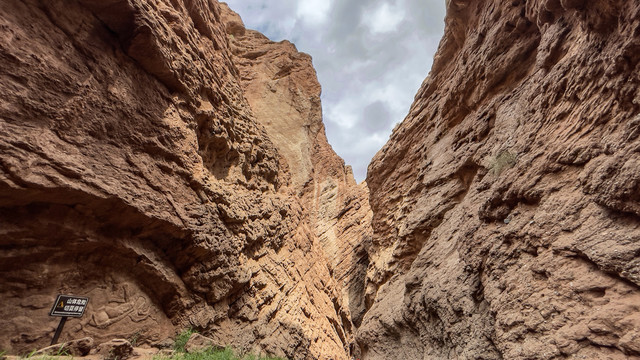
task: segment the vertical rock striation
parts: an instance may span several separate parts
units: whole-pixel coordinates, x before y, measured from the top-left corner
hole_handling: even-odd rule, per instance
[[[373,158],[368,175],[374,228],[366,292],[368,311],[356,336],[366,359],[404,358],[409,359],[640,359],[640,219],[638,158],[640,113],[640,7],[637,2],[616,0],[582,1],[465,1],[447,0],[446,30],[429,77],[424,82],[405,121],[395,129],[387,145]]]
[[[352,336],[350,310],[360,314],[364,308],[361,296],[367,255],[364,248],[370,216],[366,187],[356,185],[350,172],[327,145],[321,120],[318,84],[309,58],[287,43],[273,44],[253,31],[233,39],[234,31],[246,31],[225,6],[209,0],[10,0],[0,2],[0,225],[0,295],[1,299],[0,347],[20,353],[49,343],[57,322],[46,315],[57,292],[91,296],[86,316],[68,322],[62,339],[92,336],[99,342],[114,337],[134,338],[140,343],[162,342],[182,328],[193,327],[224,345],[285,356],[292,359],[348,359]]]
[[[246,29],[239,16],[223,5],[223,17],[226,24],[235,63],[239,70],[244,93],[257,119],[264,127],[292,174],[291,187],[300,197],[315,238],[325,254],[328,267],[342,290],[342,305],[344,309],[341,327],[345,327],[347,339],[351,338],[351,319],[358,325],[365,310],[363,292],[368,262],[367,248],[371,237],[371,213],[368,201],[368,189],[366,184],[356,184],[350,167],[345,165],[328,144],[323,123],[320,99],[321,88],[309,55],[298,52],[294,45],[287,41],[275,43],[258,32]]]

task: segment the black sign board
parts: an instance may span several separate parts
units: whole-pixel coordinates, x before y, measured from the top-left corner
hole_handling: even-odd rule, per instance
[[[69,295],[58,295],[56,301],[51,310],[49,316],[72,317],[81,317],[85,310],[88,303],[89,299],[88,297],[84,297]]]

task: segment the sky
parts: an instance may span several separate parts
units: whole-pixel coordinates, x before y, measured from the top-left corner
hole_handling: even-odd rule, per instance
[[[366,178],[367,167],[373,156],[387,141],[395,125],[404,119],[417,91],[429,72],[435,52],[443,33],[446,0],[226,0],[230,7],[240,15],[247,28],[258,30],[274,41],[288,40],[294,43],[298,50],[311,55],[322,89],[322,102],[324,122],[329,142],[338,155],[353,167],[355,178],[359,182]]]

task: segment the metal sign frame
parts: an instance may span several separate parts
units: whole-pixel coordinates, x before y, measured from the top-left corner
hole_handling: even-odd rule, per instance
[[[62,295],[58,295],[54,304],[49,314],[50,316],[69,317],[82,317],[89,301],[89,297],[85,297],[70,295]]]
[[[59,294],[49,314],[51,316],[56,316],[61,317],[60,322],[57,328],[51,343],[51,345],[56,344],[62,331],[68,317],[82,317],[85,311],[89,301],[89,297],[85,297],[70,295],[65,295]]]

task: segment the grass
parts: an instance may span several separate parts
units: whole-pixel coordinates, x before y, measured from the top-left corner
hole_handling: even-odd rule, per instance
[[[221,349],[215,349],[209,348],[193,353],[177,352],[172,355],[157,355],[153,357],[153,360],[287,360],[279,357],[263,356],[259,356],[252,354],[239,355],[236,352],[229,348]]]
[[[23,355],[20,356],[21,359],[27,359],[38,356],[36,354],[37,350],[32,350],[29,354]]]
[[[65,345],[63,342],[58,350],[54,355],[55,356],[69,356],[70,354],[67,349],[64,348],[64,344]]]
[[[53,360],[59,357],[65,357],[70,355],[63,345],[54,353],[41,353],[37,354],[37,350],[33,350],[28,354],[20,356],[20,359],[28,359],[49,360]],[[7,352],[0,352],[0,359],[2,359]]]
[[[187,342],[193,333],[196,333],[196,331],[190,328],[183,331],[179,334],[176,337],[173,348],[177,352],[185,353],[185,346]]]
[[[58,355],[40,354],[35,354],[35,351],[33,351],[29,354],[20,356],[20,360],[21,359],[35,360],[33,359],[41,360],[56,360]]]
[[[136,331],[127,339],[131,344],[132,346],[136,347],[138,344],[138,340],[140,339],[141,333],[140,331]]]
[[[194,329],[186,329],[176,336],[174,343],[174,353],[171,355],[157,355],[153,357],[153,360],[287,360],[279,357],[263,356],[259,356],[252,354],[238,354],[231,348],[218,349],[212,348],[208,348],[195,352],[187,353],[185,350],[185,346],[192,334],[196,332]]]
[[[490,170],[494,175],[498,176],[504,171],[514,166],[517,160],[517,154],[509,152],[508,150],[502,150],[498,155],[491,159],[489,166]]]

